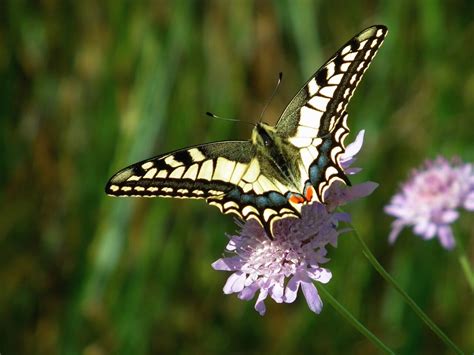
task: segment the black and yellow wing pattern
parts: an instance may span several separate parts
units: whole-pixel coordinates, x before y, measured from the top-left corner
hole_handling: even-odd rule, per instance
[[[224,213],[232,213],[245,220],[254,218],[264,227],[269,237],[273,237],[274,223],[281,218],[299,217],[302,204],[313,201],[324,202],[324,193],[335,180],[350,184],[338,160],[345,149],[344,140],[348,133],[346,107],[356,87],[386,36],[387,28],[377,24],[364,30],[349,41],[313,75],[291,101],[274,127],[258,122],[249,141],[223,141],[189,147],[139,162],[119,171],[107,182],[106,193],[115,196],[125,196],[191,198],[201,198],[216,206]]]

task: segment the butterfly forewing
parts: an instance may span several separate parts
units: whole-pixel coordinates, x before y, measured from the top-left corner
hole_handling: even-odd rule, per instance
[[[191,198],[205,198],[222,195],[231,190],[240,179],[246,170],[255,153],[255,149],[249,141],[225,141],[201,145],[180,150],[134,164],[120,171],[111,178],[106,187],[106,192],[111,195],[118,196],[131,196]]]
[[[346,107],[358,84],[386,36],[387,30],[385,26],[378,25],[367,28],[349,41],[313,75],[292,100],[283,113],[276,126],[277,132],[300,150],[302,163],[301,167],[302,173],[306,173],[310,182],[316,190],[316,199],[320,202],[324,202],[324,193],[331,183],[337,180],[350,184],[339,163],[339,157],[345,150],[344,139],[349,132],[346,122],[347,118]]]

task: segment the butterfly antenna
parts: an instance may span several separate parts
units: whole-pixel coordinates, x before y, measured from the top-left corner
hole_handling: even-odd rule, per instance
[[[255,124],[251,122],[247,121],[239,120],[240,119],[227,118],[219,116],[216,115],[210,112],[206,112],[206,115],[210,117],[215,119],[219,119],[223,120],[228,121],[240,122],[249,124],[253,126],[255,126]]]
[[[260,116],[259,121],[260,123],[262,120],[263,116],[267,109],[270,103],[271,103],[277,92],[279,87],[282,80],[283,73],[281,72],[280,71],[278,78],[277,84],[276,84],[271,96],[270,97],[270,98],[265,105]]]

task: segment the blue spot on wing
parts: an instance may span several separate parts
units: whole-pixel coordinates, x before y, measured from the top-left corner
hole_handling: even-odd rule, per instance
[[[267,197],[263,196],[258,196],[256,199],[256,204],[258,208],[263,209],[267,207],[268,205],[269,199]]]
[[[272,204],[272,206],[279,206],[283,205],[287,203],[287,201],[286,197],[281,194],[277,192],[269,192],[268,194],[268,198],[269,198]]]

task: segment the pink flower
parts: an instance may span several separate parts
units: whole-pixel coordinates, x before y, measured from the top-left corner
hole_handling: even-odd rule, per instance
[[[427,240],[437,236],[442,246],[448,250],[454,248],[455,244],[452,230],[450,225],[459,217],[458,209],[463,208],[470,211],[474,211],[474,173],[472,164],[465,164],[458,160],[449,161],[441,156],[435,160],[426,162],[424,168],[414,171],[410,179],[402,185],[400,192],[393,197],[389,205],[385,206],[385,212],[397,218],[392,224],[392,230],[388,239],[392,244],[405,226],[413,226],[414,233]]]
[[[255,308],[262,316],[266,310],[264,302],[268,296],[278,303],[293,303],[300,288],[311,311],[319,314],[323,306],[314,282],[328,283],[332,276],[328,269],[320,266],[328,261],[327,254],[327,245],[337,246],[337,237],[348,229],[338,229],[340,222],[350,222],[349,214],[334,212],[335,208],[351,200],[369,195],[376,188],[377,184],[368,182],[350,187],[340,184],[332,184],[325,195],[326,205],[315,203],[303,207],[301,219],[289,218],[277,222],[273,241],[267,238],[263,229],[257,222],[252,220],[239,224],[241,229],[238,235],[232,235],[226,249],[230,255],[222,258],[213,263],[213,269],[232,272],[224,287],[224,294],[237,293],[240,299],[251,300],[259,290]],[[347,174],[356,174],[360,169],[350,167],[362,145],[365,132],[361,131],[354,142],[348,146],[344,155],[341,159],[341,163]]]

